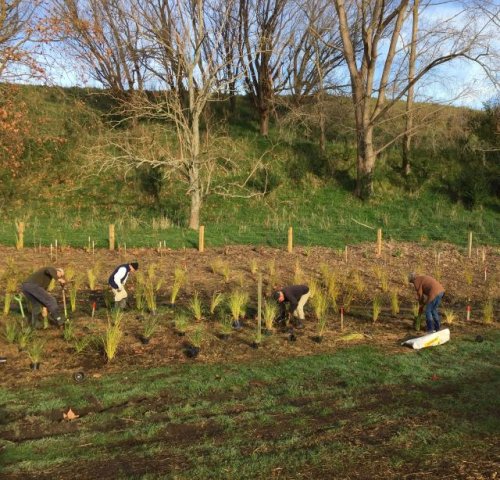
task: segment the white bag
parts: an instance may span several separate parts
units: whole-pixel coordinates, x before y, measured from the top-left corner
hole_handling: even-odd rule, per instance
[[[439,345],[443,344],[450,340],[450,329],[445,329],[437,332],[432,333],[419,337],[407,340],[400,345],[406,345],[418,350],[424,348],[432,346]]]

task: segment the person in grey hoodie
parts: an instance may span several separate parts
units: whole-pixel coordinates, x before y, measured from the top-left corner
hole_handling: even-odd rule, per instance
[[[108,283],[113,291],[115,304],[115,308],[125,308],[128,295],[125,289],[125,284],[128,278],[129,272],[135,272],[138,270],[139,266],[138,262],[130,262],[132,263],[119,265],[112,273],[109,278]]]

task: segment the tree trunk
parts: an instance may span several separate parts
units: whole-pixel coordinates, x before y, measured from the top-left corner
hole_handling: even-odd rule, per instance
[[[370,126],[360,131],[362,132],[358,135],[357,146],[358,155],[357,160],[357,176],[356,189],[355,193],[360,199],[365,200],[369,199],[373,194],[373,177],[376,158],[373,146],[373,127]]]
[[[268,136],[269,132],[269,124],[270,114],[269,109],[261,109],[260,114],[260,134],[266,137]]]

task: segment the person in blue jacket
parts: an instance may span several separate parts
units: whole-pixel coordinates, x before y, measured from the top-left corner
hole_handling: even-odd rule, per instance
[[[125,289],[125,284],[128,278],[129,272],[135,272],[138,270],[139,266],[138,262],[130,262],[132,263],[119,265],[113,272],[110,276],[108,282],[114,294],[115,308],[122,308],[122,309],[126,307],[126,300],[128,295]]]

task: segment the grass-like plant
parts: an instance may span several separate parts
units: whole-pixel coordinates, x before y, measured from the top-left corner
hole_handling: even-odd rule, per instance
[[[142,312],[145,307],[145,299],[144,290],[145,280],[144,275],[140,270],[136,274],[136,281],[134,294],[135,298],[135,303],[136,309]]]
[[[76,301],[78,292],[81,287],[82,283],[81,279],[80,277],[75,275],[73,281],[68,284],[69,296],[71,313],[76,311]]]
[[[294,279],[293,277],[294,284],[302,284],[304,279],[304,273],[301,267],[298,258],[295,263],[294,272]]]
[[[313,307],[314,314],[316,318],[317,322],[317,328],[318,336],[322,337],[326,328],[326,324],[327,318],[326,316],[329,304],[328,300],[329,297],[323,290],[319,289],[316,293],[314,297],[311,302]]]
[[[366,287],[365,283],[364,283],[363,279],[358,271],[355,271],[352,278],[353,278],[353,283],[357,292],[361,294],[362,293],[363,293]]]
[[[376,323],[379,317],[382,310],[382,300],[380,296],[376,295],[373,300],[372,307],[372,319],[373,323]]]
[[[18,324],[14,319],[10,318],[8,318],[5,322],[3,334],[3,338],[10,344],[16,343],[15,342],[17,337],[18,331]]]
[[[494,320],[494,309],[493,300],[490,298],[484,302],[483,307],[482,314],[483,312],[483,323],[487,324],[491,324]]]
[[[156,264],[149,264],[147,275],[145,279],[143,292],[146,304],[148,308],[151,313],[155,314],[157,309],[157,296],[160,289],[162,285],[162,280],[157,278],[156,271]]]
[[[259,269],[257,260],[254,258],[253,257],[250,261],[250,273],[251,271],[252,275],[256,275],[257,274]]]
[[[473,273],[471,269],[470,268],[466,268],[464,271],[464,278],[468,286],[472,286],[473,282]]]
[[[318,283],[315,279],[311,279],[310,281],[309,279],[308,285],[310,294],[310,298],[313,299],[318,291],[320,287],[319,287]]]
[[[76,273],[75,267],[73,265],[69,265],[65,267],[64,272],[65,272],[64,276],[67,283],[72,282],[75,277]]]
[[[398,291],[396,290],[392,290],[390,295],[391,307],[391,311],[392,315],[396,315],[399,314],[400,310],[399,300],[398,295]]]
[[[380,275],[380,284],[382,292],[386,293],[389,289],[389,281],[388,274],[387,270],[383,269],[382,268]]]
[[[276,318],[278,314],[278,306],[275,302],[271,301],[266,301],[264,304],[262,313],[265,327],[270,333],[273,329],[273,323]]]
[[[244,315],[246,307],[249,297],[247,293],[240,290],[233,290],[229,295],[228,300],[228,304],[232,317],[235,322],[239,321],[240,317]]]
[[[73,341],[75,337],[75,333],[74,324],[71,320],[67,319],[64,325],[63,336],[64,340],[68,342],[69,342]]]
[[[215,310],[219,307],[217,306],[221,305],[224,300],[224,294],[220,292],[214,292],[211,298],[210,305],[210,314],[214,316]]]
[[[455,312],[451,309],[444,309],[443,313],[445,318],[445,322],[449,325],[452,325],[455,321],[457,317]]]
[[[414,327],[416,331],[420,331],[421,329],[421,325],[422,315],[420,312],[421,308],[418,302],[414,302],[412,305],[411,310],[413,317],[414,323]]]
[[[201,347],[205,340],[206,335],[205,334],[205,330],[202,324],[200,324],[195,327],[192,331],[188,333],[188,339],[192,346],[196,348],[201,348]]]
[[[197,291],[196,290],[190,302],[190,309],[196,321],[201,321],[203,316],[203,310],[201,302],[199,295]]]
[[[187,278],[186,271],[180,267],[176,267],[174,271],[174,280],[171,292],[171,296],[170,301],[172,305],[174,305],[179,292],[181,288],[185,283]]]
[[[33,336],[33,330],[28,326],[24,324],[22,324],[20,329],[17,334],[16,338],[19,350],[25,350],[30,342]]]
[[[112,325],[120,327],[124,316],[124,313],[122,309],[118,308],[111,308],[107,310],[108,323],[111,323]]]
[[[40,339],[34,339],[27,345],[26,350],[29,357],[32,363],[35,364],[40,363],[43,353],[45,345],[44,341]]]
[[[8,277],[6,283],[6,288],[4,300],[4,306],[3,313],[6,317],[10,312],[11,302],[14,295],[17,289],[17,277]]]
[[[277,283],[276,264],[275,260],[273,257],[269,262],[267,266],[268,274],[268,284],[271,289],[274,288]]]
[[[189,321],[187,315],[183,312],[176,312],[173,322],[175,330],[179,333],[181,334],[185,334],[189,326]]]
[[[95,290],[97,285],[97,275],[93,267],[89,269],[87,269],[87,275],[88,285],[90,289],[91,290]]]
[[[230,335],[233,331],[233,321],[231,316],[229,315],[223,315],[220,322],[220,333],[224,335]]]
[[[75,338],[73,341],[73,347],[75,351],[75,353],[80,354],[84,352],[90,344],[91,342],[91,338],[87,336],[86,336],[79,338]]]
[[[108,362],[111,362],[115,357],[117,353],[119,345],[121,341],[123,336],[123,332],[121,329],[120,324],[114,324],[108,320],[108,324],[104,335],[102,339],[103,348]]]
[[[230,266],[228,262],[223,260],[219,258],[217,258],[212,262],[211,263],[211,268],[213,273],[223,276],[225,282],[227,283],[230,281],[231,273]]]
[[[147,315],[143,323],[143,330],[142,334],[145,339],[149,339],[153,336],[157,329],[159,324],[159,317],[155,315]]]
[[[350,310],[351,305],[354,299],[354,291],[353,287],[348,287],[344,292],[342,300],[342,305],[343,307],[345,312],[349,312]]]

